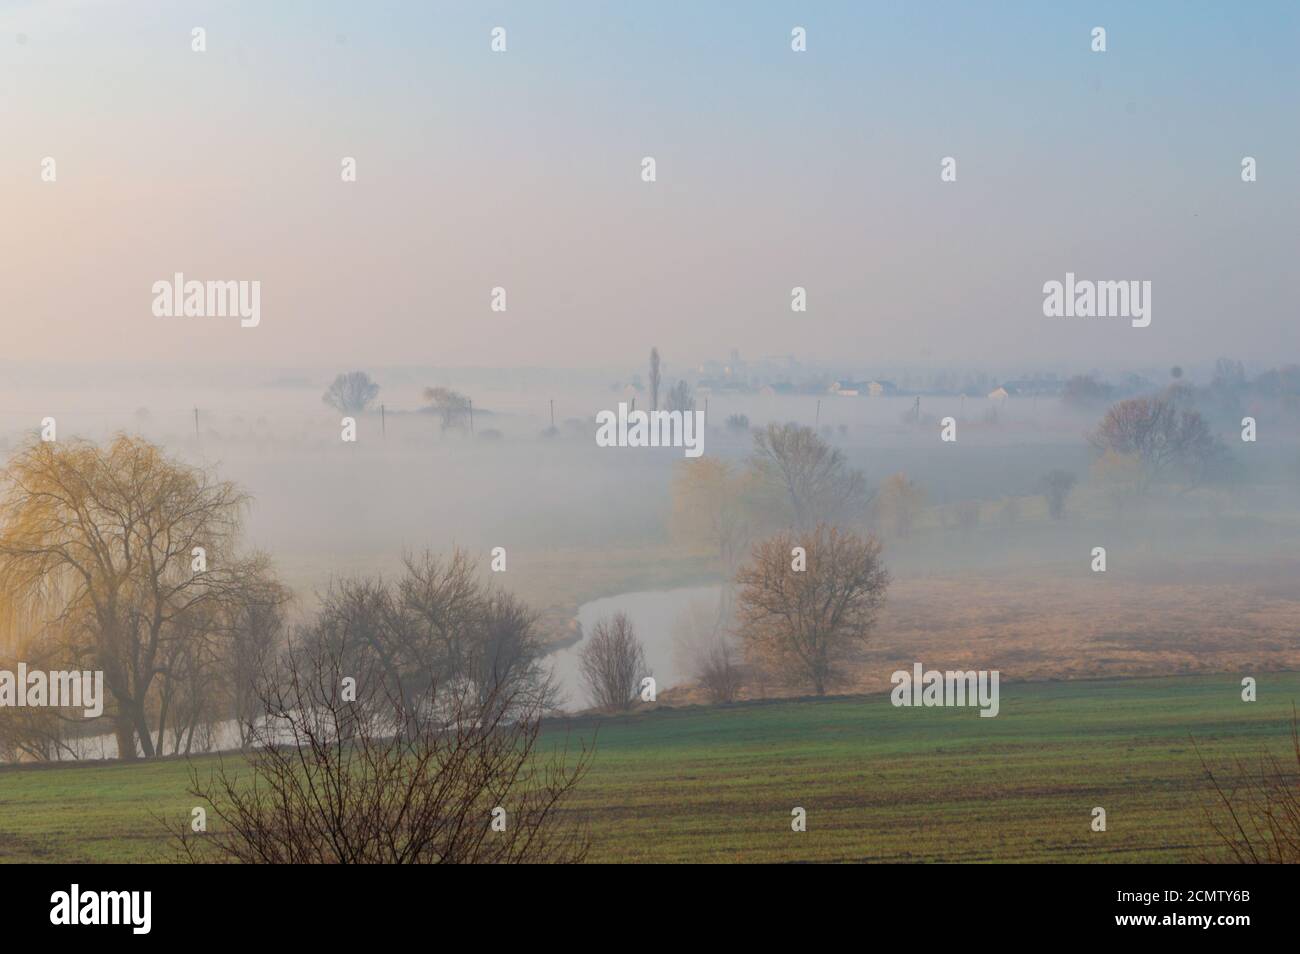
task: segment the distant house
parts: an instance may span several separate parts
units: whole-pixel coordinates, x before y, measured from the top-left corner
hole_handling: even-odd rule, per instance
[[[1010,393],[1005,386],[1001,386],[996,388],[987,395],[988,399],[997,402],[1005,401],[1010,395]]]
[[[869,396],[874,397],[891,396],[897,393],[897,387],[892,381],[874,380],[867,383],[865,388]]]
[[[855,397],[860,395],[860,386],[852,382],[842,382],[836,381],[830,385],[828,389],[830,393],[840,396],[849,397]]]
[[[758,393],[762,397],[774,397],[776,393],[775,389],[770,385],[765,385],[760,388]]]

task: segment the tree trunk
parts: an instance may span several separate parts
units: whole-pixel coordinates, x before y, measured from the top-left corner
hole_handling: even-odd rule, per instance
[[[125,760],[135,760],[137,757],[134,726],[131,716],[127,712],[123,712],[118,715],[115,725],[115,733],[117,741],[118,758]]]
[[[145,758],[154,758],[156,753],[151,732],[144,714],[142,702],[135,706],[135,723],[137,732]]]

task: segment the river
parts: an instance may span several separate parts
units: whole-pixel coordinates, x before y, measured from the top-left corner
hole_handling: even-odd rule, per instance
[[[646,659],[660,691],[691,678],[680,652],[675,651],[675,632],[680,631],[684,617],[697,616],[715,619],[721,588],[719,584],[654,591],[631,592],[588,602],[579,607],[577,616],[585,639],[599,619],[623,612],[631,619],[636,635],[643,644]],[[586,708],[590,703],[579,676],[579,655],[583,644],[581,640],[546,657],[564,695],[563,708],[571,711]]]

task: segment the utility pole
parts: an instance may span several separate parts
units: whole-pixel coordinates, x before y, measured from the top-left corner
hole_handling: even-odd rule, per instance
[[[199,424],[199,414],[198,409],[196,406],[194,409],[194,421],[195,425],[196,441],[200,439]]]
[[[381,437],[386,438],[386,417],[385,406],[381,403]]]
[[[815,430],[819,425],[820,411],[821,399],[818,399],[816,405],[815,426]]]
[[[472,398],[468,399],[469,411],[469,426],[471,437],[474,433],[474,426],[473,409]]]
[[[554,428],[554,401],[553,397],[550,401],[550,424],[552,431]]]

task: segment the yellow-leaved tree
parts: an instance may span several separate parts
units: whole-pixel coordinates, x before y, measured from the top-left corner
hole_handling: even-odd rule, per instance
[[[120,758],[161,755],[169,728],[178,751],[184,728],[192,735],[197,720],[213,716],[213,699],[240,692],[228,679],[235,658],[249,655],[249,642],[265,646],[279,628],[286,591],[275,581],[265,555],[239,555],[237,548],[247,496],[233,484],[167,456],[156,446],[140,438],[119,435],[104,446],[86,440],[34,441],[20,448],[0,474],[0,618],[0,642],[14,649],[23,646],[61,646],[65,664],[102,671]],[[189,725],[168,722],[183,716]]]

